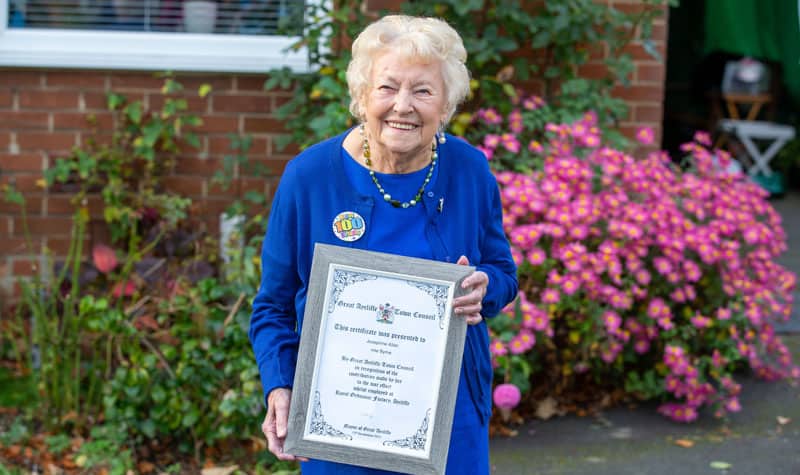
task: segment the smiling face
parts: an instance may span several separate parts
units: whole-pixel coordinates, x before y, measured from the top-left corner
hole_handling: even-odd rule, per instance
[[[370,84],[363,101],[367,133],[373,160],[377,171],[390,172],[406,172],[420,169],[429,163],[431,154],[430,150],[437,130],[446,117],[446,93],[439,63],[423,63],[399,59],[389,51],[377,56],[373,64]]]

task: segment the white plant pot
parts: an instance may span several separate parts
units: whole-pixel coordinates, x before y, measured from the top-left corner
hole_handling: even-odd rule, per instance
[[[217,2],[208,0],[188,0],[183,3],[183,21],[185,31],[191,33],[213,33],[215,27],[217,12]]]

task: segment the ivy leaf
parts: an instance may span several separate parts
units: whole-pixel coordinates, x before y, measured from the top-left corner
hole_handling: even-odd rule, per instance
[[[124,96],[117,94],[113,93],[109,93],[107,97],[107,105],[109,110],[115,110],[121,105],[125,102]]]
[[[141,122],[142,114],[142,104],[139,102],[134,102],[125,107],[124,112],[129,119],[135,124],[139,124]]]

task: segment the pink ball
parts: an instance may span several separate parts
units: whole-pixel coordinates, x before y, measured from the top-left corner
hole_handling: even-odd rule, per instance
[[[513,384],[507,383],[496,386],[493,393],[493,400],[496,406],[502,409],[511,409],[515,407],[520,403],[521,395],[519,388]]]

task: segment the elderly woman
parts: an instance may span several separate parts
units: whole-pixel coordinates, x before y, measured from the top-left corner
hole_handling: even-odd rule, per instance
[[[305,307],[313,250],[316,242],[475,266],[477,270],[462,281],[467,293],[453,301],[454,313],[464,318],[468,325],[447,464],[447,474],[488,473],[488,423],[491,413],[491,368],[487,327],[484,319],[496,315],[517,293],[516,270],[502,226],[502,210],[497,184],[487,165],[486,156],[465,141],[444,134],[445,126],[469,91],[469,75],[465,65],[466,51],[457,32],[440,19],[388,16],[369,25],[354,41],[347,79],[352,100],[350,109],[361,125],[305,150],[288,164],[274,198],[262,253],[262,281],[253,306],[250,334],[267,401],[267,414],[262,427],[271,452],[284,461],[296,458],[283,452],[300,332]],[[381,471],[328,462],[301,460],[303,474],[387,473]],[[340,226],[343,215],[361,217],[364,226],[347,230]]]

